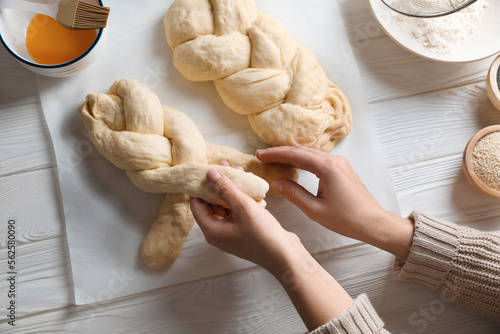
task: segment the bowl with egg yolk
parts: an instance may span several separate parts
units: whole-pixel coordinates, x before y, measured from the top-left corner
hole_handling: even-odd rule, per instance
[[[3,8],[0,12],[0,40],[10,54],[19,61],[21,65],[38,74],[51,77],[64,77],[72,75],[90,66],[97,58],[101,51],[106,29],[84,30],[70,30],[65,28],[54,19],[44,15],[23,11]],[[101,0],[85,0],[98,5],[103,5]],[[54,3],[56,0],[44,0],[39,2]]]

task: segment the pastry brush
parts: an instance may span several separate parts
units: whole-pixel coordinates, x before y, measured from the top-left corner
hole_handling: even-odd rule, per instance
[[[106,27],[108,17],[110,8],[88,3],[80,0],[62,0],[58,3],[36,3],[23,0],[0,0],[0,9],[16,9],[44,14],[55,19],[65,27],[72,30],[77,30],[98,29]]]

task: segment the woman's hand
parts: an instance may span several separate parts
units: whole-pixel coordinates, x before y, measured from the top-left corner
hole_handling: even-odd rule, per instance
[[[225,209],[220,206],[208,204],[198,199],[191,198],[191,210],[208,243],[212,244],[222,250],[252,262],[261,266],[276,276],[280,276],[288,267],[298,252],[302,255],[305,251],[298,237],[294,234],[283,229],[277,220],[265,209],[243,193],[223,174],[215,170],[210,170],[207,174],[207,178],[211,187],[231,209]]]
[[[313,220],[330,229],[340,234],[366,242],[390,252],[399,258],[406,259],[413,235],[413,223],[409,220],[384,210],[374,198],[355,172],[346,158],[303,147],[278,147],[257,151],[256,157],[265,162],[278,162],[291,164],[297,168],[313,172],[319,179],[319,186],[316,196],[310,193],[297,183],[286,179],[280,179],[273,182],[272,187],[283,195]]]
[[[191,210],[208,242],[222,250],[260,265],[274,275],[283,286],[308,329],[312,330],[328,322],[339,315],[350,307],[353,301],[341,286],[315,260],[305,249],[296,235],[283,229],[276,219],[266,210],[236,188],[234,184],[224,175],[215,170],[210,170],[207,174],[207,179],[211,187],[226,203],[230,207],[229,211],[220,206],[210,205],[198,199],[191,198]]]

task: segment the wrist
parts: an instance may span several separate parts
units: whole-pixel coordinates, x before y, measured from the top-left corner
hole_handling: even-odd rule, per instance
[[[295,252],[293,257],[289,257],[286,261],[281,271],[275,271],[273,274],[283,287],[287,293],[309,331],[311,331],[327,323],[341,314],[352,305],[353,300],[342,287],[310,254],[303,246]]]
[[[292,276],[296,276],[302,273],[307,269],[304,269],[313,265],[316,261],[300,242],[289,243],[287,246],[273,262],[272,265],[264,268],[271,273],[276,279],[282,283]]]
[[[392,212],[384,211],[381,215],[377,217],[371,225],[375,227],[372,232],[370,237],[367,237],[367,242],[378,248],[386,251],[403,260],[407,258],[413,238],[414,230],[414,224],[411,219],[402,217]]]

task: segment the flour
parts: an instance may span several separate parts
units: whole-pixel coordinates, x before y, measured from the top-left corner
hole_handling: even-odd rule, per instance
[[[411,32],[416,39],[424,46],[439,54],[450,54],[461,46],[467,36],[473,33],[477,24],[481,19],[488,4],[487,0],[477,0],[475,3],[455,13],[440,17],[432,18],[418,18],[406,16],[395,12],[394,15],[405,31]]]

